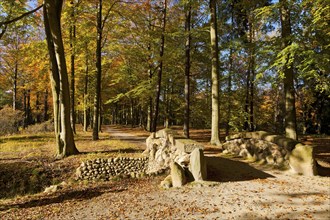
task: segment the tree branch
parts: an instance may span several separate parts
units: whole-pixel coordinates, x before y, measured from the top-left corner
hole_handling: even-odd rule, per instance
[[[23,14],[18,17],[14,18],[13,19],[2,22],[0,22],[0,26],[4,25],[8,25],[9,24],[17,21],[23,18],[24,17],[29,15],[37,11],[42,7],[43,7],[43,4],[34,9]]]

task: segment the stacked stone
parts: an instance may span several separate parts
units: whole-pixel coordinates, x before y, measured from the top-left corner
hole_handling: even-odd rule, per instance
[[[167,170],[170,166],[171,162],[175,162],[184,168],[188,168],[190,161],[190,155],[194,149],[204,149],[204,147],[197,142],[178,135],[176,132],[170,129],[163,129],[151,134],[146,140],[146,145],[147,147],[143,154],[149,158],[149,162],[147,170],[147,174],[158,173],[163,170]]]
[[[285,165],[286,161],[287,161],[289,156],[289,152],[285,149],[275,144],[268,141],[261,140],[255,139],[246,139],[240,138],[242,139],[236,139],[225,142],[222,146],[223,150],[224,149],[223,153],[229,153],[241,156],[244,158],[251,159],[257,161],[265,162],[269,164],[280,165]]]
[[[103,159],[99,159],[90,160],[81,163],[81,165],[77,168],[76,173],[76,178],[79,180],[109,180],[117,177],[130,178],[139,178],[145,175],[148,164],[148,158],[136,158],[120,157],[115,158]]]
[[[207,179],[207,169],[206,162],[203,151],[204,147],[197,142],[179,135],[174,131],[170,129],[163,129],[151,134],[146,140],[146,145],[147,147],[143,154],[149,158],[149,162],[147,170],[147,175],[154,174],[165,173],[162,171],[170,169],[170,173],[160,184],[162,188],[179,187],[190,181],[202,181]]]

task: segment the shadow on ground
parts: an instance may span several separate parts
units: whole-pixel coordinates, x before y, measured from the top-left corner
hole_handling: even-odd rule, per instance
[[[317,171],[319,176],[330,177],[330,168],[325,166],[321,166],[320,164],[317,164]]]
[[[88,200],[101,195],[104,193],[114,192],[120,192],[125,190],[127,189],[121,188],[116,188],[109,186],[100,186],[102,187],[88,188],[79,190],[69,191],[58,192],[50,197],[49,196],[35,199],[23,202],[24,203],[14,203],[7,205],[0,206],[0,211],[3,211],[8,209],[17,208],[30,208],[35,207],[44,206],[56,203],[61,203],[65,201],[72,200]]]
[[[220,157],[206,157],[207,164],[208,170],[208,180],[220,182],[244,181],[252,180],[255,179],[259,179],[274,178],[274,176],[259,170],[249,165],[249,164]]]

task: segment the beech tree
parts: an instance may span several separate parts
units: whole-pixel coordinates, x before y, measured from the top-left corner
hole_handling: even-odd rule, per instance
[[[285,132],[286,136],[293,139],[297,139],[297,134],[296,127],[297,129],[296,120],[295,98],[294,79],[294,75],[293,62],[289,60],[291,60],[293,55],[289,53],[286,57],[285,63],[283,67],[284,78],[283,83],[284,81],[285,105]],[[292,42],[291,37],[291,29],[290,12],[289,5],[287,0],[280,0],[281,27],[282,45],[283,49],[290,47]]]
[[[185,100],[184,121],[184,127],[183,125],[184,135],[188,138],[189,138],[189,134],[190,114],[190,73],[191,53],[191,4],[190,0],[186,3],[185,8],[185,33],[186,37],[185,48],[185,87],[184,91],[185,95]]]
[[[167,0],[162,1],[162,6],[161,10],[162,14],[162,18],[160,22],[161,24],[161,35],[160,42],[159,59],[158,63],[157,80],[156,91],[155,104],[153,122],[152,131],[156,133],[159,113],[159,106],[161,91],[161,87],[163,71],[163,66],[164,60],[163,60],[165,44],[165,36],[166,26],[167,6]]]
[[[219,123],[220,117],[219,110],[219,73],[220,75],[219,68],[220,63],[219,60],[219,52],[218,41],[217,14],[217,10],[216,1],[214,0],[210,0],[210,29],[211,49],[212,69],[211,74],[212,90],[211,94],[212,104],[212,114],[211,137],[211,144],[216,145],[220,145],[219,132]]]
[[[44,22],[48,48],[51,65],[51,74],[50,74],[53,97],[54,125],[55,129],[56,143],[57,149],[56,158],[62,158],[70,155],[79,153],[75,145],[70,119],[70,94],[68,76],[65,56],[61,30],[61,16],[63,0],[44,0]]]

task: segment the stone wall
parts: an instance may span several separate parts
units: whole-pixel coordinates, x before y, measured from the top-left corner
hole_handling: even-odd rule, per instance
[[[296,173],[308,176],[312,176],[317,174],[316,165],[313,152],[313,147],[308,145],[304,145],[295,140],[278,135],[274,135],[263,131],[259,131],[255,132],[249,132],[241,133],[226,137],[226,141],[223,145],[223,149],[227,152],[236,154],[246,158],[251,158],[260,161],[264,161],[271,164],[284,165],[291,169],[295,173]]]
[[[148,158],[144,157],[145,158],[136,158],[120,157],[115,158],[103,159],[98,159],[90,160],[81,163],[81,165],[77,168],[76,173],[76,180],[109,180],[118,177],[129,178],[137,178],[141,177],[145,175],[148,163]]]
[[[182,168],[183,174],[179,178],[171,169],[171,177],[166,178],[168,179],[172,187],[172,179],[181,178],[187,174],[187,175],[195,180],[205,180],[207,175],[206,166],[203,151],[203,146],[196,142],[178,135],[175,131],[168,129],[164,129],[154,133],[153,133],[147,138],[146,143],[147,147],[143,154],[144,158],[130,158],[124,157],[104,159],[96,159],[83,162],[81,164],[76,171],[76,180],[109,180],[117,177],[130,178],[138,178],[147,175],[156,175],[161,174],[170,169],[171,165],[175,164]]]
[[[288,166],[288,151],[285,149],[271,142],[255,139],[248,139],[238,138],[240,139],[229,140],[225,142],[222,146],[224,150],[223,153],[229,153],[233,154],[238,155],[246,159],[263,162],[279,166]]]

